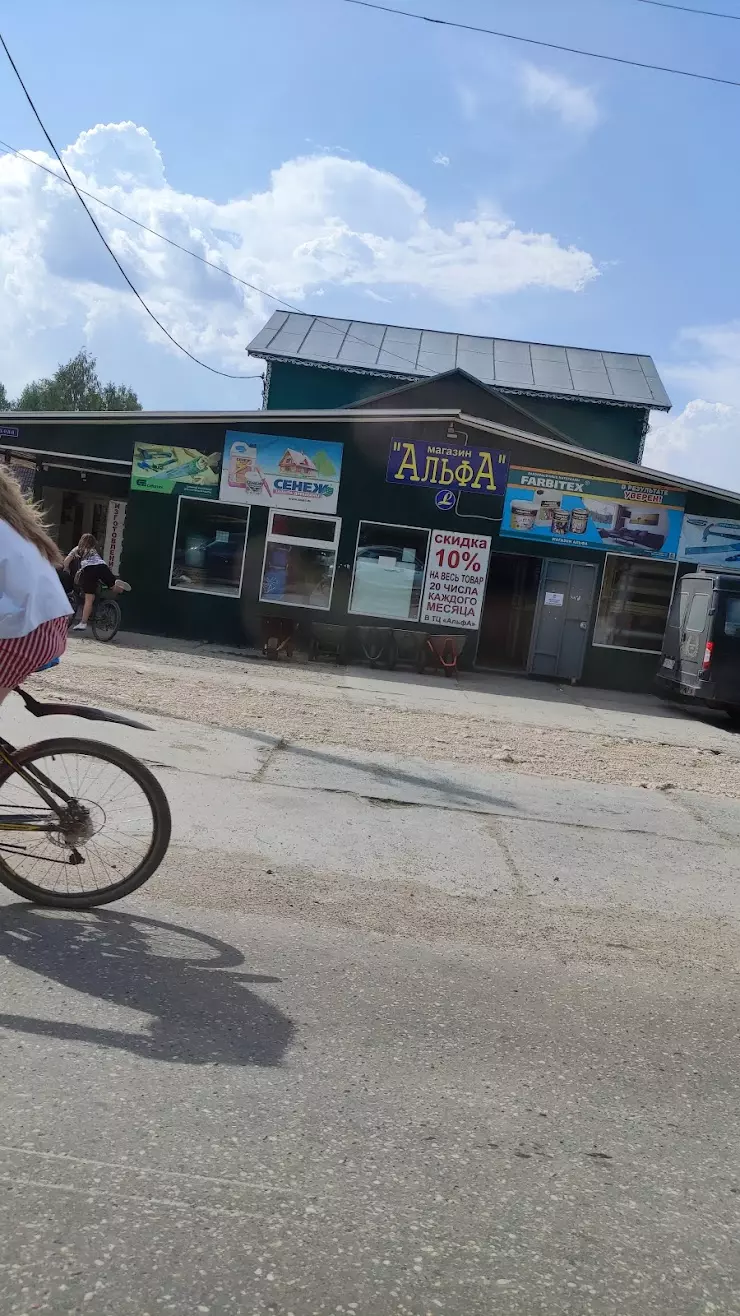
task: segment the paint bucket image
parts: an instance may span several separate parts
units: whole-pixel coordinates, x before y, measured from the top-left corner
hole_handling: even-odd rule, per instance
[[[536,521],[537,525],[542,527],[551,528],[554,514],[561,506],[560,499],[549,497],[543,497],[539,504]]]
[[[571,520],[571,514],[567,509],[559,508],[553,512],[552,527],[552,531],[553,535],[565,535],[569,532]]]
[[[528,500],[512,501],[510,508],[510,520],[511,528],[520,531],[528,531],[533,529],[537,516],[537,507],[534,501]]]
[[[585,508],[574,508],[570,514],[570,532],[574,534],[585,535],[588,527],[589,511]]]

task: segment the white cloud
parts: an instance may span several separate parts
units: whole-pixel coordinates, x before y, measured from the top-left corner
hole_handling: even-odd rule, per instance
[[[644,463],[709,484],[740,491],[740,321],[727,324],[689,329],[680,334],[678,349],[685,359],[662,366],[662,373],[669,384],[676,383],[681,389],[698,393],[676,415],[654,414],[645,447]]]
[[[142,222],[250,281],[298,305],[329,291],[418,294],[459,309],[483,299],[534,287],[577,292],[599,274],[591,256],[547,233],[525,232],[490,208],[442,227],[428,213],[425,198],[400,178],[362,162],[329,155],[290,160],[274,170],[264,191],[222,203],[176,190],[167,183],[163,159],[147,130],[130,123],[98,126],[80,135],[64,157],[77,182]],[[0,375],[10,392],[86,342],[95,350],[98,338],[115,339],[125,352],[134,340],[173,353],[126,289],[70,189],[27,162],[8,155],[0,160]],[[98,206],[92,206],[97,220],[137,287],[169,330],[192,351],[220,369],[254,371],[256,365],[245,358],[244,345],[275,305]],[[40,151],[28,154],[53,168],[55,162]]]
[[[444,167],[448,167],[450,163],[450,157],[441,153],[436,153],[432,159],[432,163]]]
[[[591,131],[600,120],[600,113],[594,94],[590,88],[573,83],[563,76],[526,62],[521,68],[521,82],[525,103],[532,111],[545,110],[557,114],[564,125],[582,131]]]

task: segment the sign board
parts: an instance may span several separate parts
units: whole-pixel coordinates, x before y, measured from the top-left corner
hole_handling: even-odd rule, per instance
[[[220,498],[223,502],[328,514],[336,513],[341,474],[343,444],[331,441],[326,442],[238,431],[226,431],[220,486]]]
[[[685,515],[679,546],[678,556],[680,560],[693,563],[699,568],[718,568],[727,572],[740,571],[740,520]]]
[[[554,592],[546,591],[544,600],[545,606],[551,606],[560,607],[564,606],[564,594],[560,592]]]
[[[502,452],[468,446],[450,441],[434,442],[399,439],[391,439],[386,475],[387,483],[451,490],[457,492],[469,491],[481,494],[504,495],[509,467],[508,455]]]
[[[490,537],[434,530],[432,536],[426,578],[422,599],[420,621],[426,625],[445,626],[461,629],[475,630],[479,628],[484,597],[491,542]]]
[[[668,488],[589,477],[573,473],[515,468],[510,471],[500,534],[507,537],[619,553],[673,559],[678,555],[685,498],[683,493]]]
[[[107,517],[104,541],[103,555],[112,572],[117,576],[119,570],[127,503],[121,500],[111,500],[108,505]]]
[[[18,427],[2,425],[0,428],[0,437],[7,438],[19,438],[19,431]]]
[[[131,491],[142,491],[181,495],[196,498],[218,498],[220,453],[206,455],[197,450],[169,444],[159,444],[137,441],[134,446],[131,480]]]

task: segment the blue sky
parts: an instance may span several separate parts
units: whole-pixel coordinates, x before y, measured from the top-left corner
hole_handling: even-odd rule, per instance
[[[738,171],[735,163],[740,90],[631,69],[380,15],[331,0],[213,1],[171,5],[36,2],[8,12],[3,32],[57,143],[80,182],[128,212],[308,310],[376,320],[652,354],[676,405],[667,425],[659,420],[648,452],[654,464],[740,488],[740,271],[737,258]],[[0,377],[11,392],[86,344],[96,353],[103,373],[131,384],[149,408],[259,406],[259,381],[220,380],[175,354],[144,319],[67,192],[31,166],[0,158],[0,273],[6,290],[0,306]],[[551,40],[731,77],[740,72],[740,24],[673,12],[628,0],[427,0],[407,7]],[[194,352],[219,370],[254,372],[241,349],[274,306],[101,212],[109,239],[163,321]],[[45,145],[9,69],[3,68],[0,138],[44,161]],[[740,17],[740,0],[722,2]]]

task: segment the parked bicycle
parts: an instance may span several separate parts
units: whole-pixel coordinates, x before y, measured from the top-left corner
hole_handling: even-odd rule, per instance
[[[165,857],[171,834],[171,816],[164,790],[148,768],[127,752],[100,742],[71,737],[48,740],[18,750],[0,736],[0,883],[16,894],[39,905],[78,910],[111,903],[133,892],[151,877]],[[29,712],[38,717],[65,715],[149,730],[134,720],[94,708],[39,701],[20,687],[15,687]],[[7,834],[16,834],[17,841],[5,842]]]

